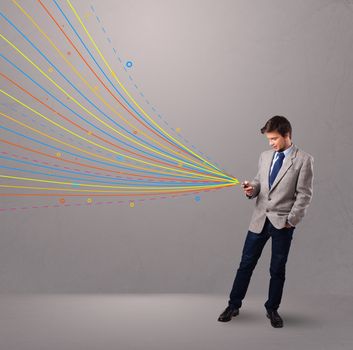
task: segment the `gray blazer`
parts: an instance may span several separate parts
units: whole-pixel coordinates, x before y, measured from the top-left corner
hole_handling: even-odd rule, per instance
[[[248,197],[251,199],[257,197],[254,211],[250,223],[249,230],[255,233],[261,233],[265,222],[266,216],[276,228],[280,229],[284,227],[287,221],[294,227],[302,220],[311,201],[313,186],[313,164],[314,160],[312,156],[294,145],[291,153],[286,156],[284,160],[281,168],[270,190],[269,187],[269,173],[271,165],[275,152],[272,150],[265,151],[260,155],[257,175],[250,183],[254,188],[253,195]]]

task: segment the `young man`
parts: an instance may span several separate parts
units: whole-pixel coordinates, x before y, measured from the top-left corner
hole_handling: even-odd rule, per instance
[[[285,278],[285,268],[293,233],[297,224],[301,221],[312,198],[313,176],[313,157],[293,144],[291,140],[292,130],[290,122],[283,116],[275,116],[268,120],[260,132],[266,135],[272,150],[264,151],[260,156],[257,176],[250,182],[244,181],[242,185],[245,195],[250,199],[257,198],[256,203],[243,249],[241,261],[234,280],[227,307],[219,317],[218,321],[225,322],[230,321],[233,316],[237,316],[248,287],[252,273],[267,241],[271,236],[272,246],[270,269],[270,280],[268,298],[265,304],[266,316],[270,319],[272,327],[279,328],[283,327],[283,321],[277,311],[280,305]]]

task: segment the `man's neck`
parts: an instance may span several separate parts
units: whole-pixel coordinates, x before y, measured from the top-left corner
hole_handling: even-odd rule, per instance
[[[283,152],[290,148],[293,144],[292,141],[288,146],[278,151],[279,152]]]

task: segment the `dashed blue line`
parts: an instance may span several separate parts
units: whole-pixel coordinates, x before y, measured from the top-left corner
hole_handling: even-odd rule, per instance
[[[127,70],[124,64],[123,68],[125,71],[126,73],[127,71]],[[100,24],[100,21],[97,15],[96,17]],[[119,61],[122,62],[121,58],[118,56]],[[140,92],[140,94],[143,98],[145,96]],[[104,32],[105,34],[105,31],[104,27],[101,27]],[[136,86],[135,87],[138,89]]]

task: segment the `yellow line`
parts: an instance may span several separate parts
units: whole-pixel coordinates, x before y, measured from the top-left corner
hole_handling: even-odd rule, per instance
[[[119,80],[116,75],[99,49],[94,40],[89,33],[77,12],[69,0],[66,0],[72,11],[75,15],[80,24],[98,53],[101,58],[109,70],[112,75],[119,85],[134,104],[143,114],[146,117],[161,131],[169,137],[175,142],[182,147],[204,162],[210,165],[220,171],[219,169],[203,158],[191,150],[174,138],[157,124],[139,105],[133,98]]]
[[[179,154],[177,152],[170,148],[160,143],[141,130],[136,127],[121,115],[104,100],[87,81],[71,63],[65,56],[58,48],[50,38],[41,28],[27,12],[18,4],[16,0],[12,0],[15,4],[20,10],[32,23],[43,36],[48,40],[51,45],[59,54],[62,58],[69,66],[75,73],[93,93],[96,96],[101,100],[103,104],[132,128],[137,130],[148,139],[154,142],[163,148],[168,150],[175,154]],[[178,159],[159,152],[141,144],[135,141],[133,142],[147,149],[151,150],[155,153],[162,155],[167,158],[171,159],[178,162]],[[213,173],[222,175],[224,173],[216,172],[212,171],[209,167],[199,167],[194,164],[182,161],[195,168],[202,170],[207,170]],[[193,160],[184,155],[180,154],[180,156],[191,161]],[[101,120],[97,117],[100,122]],[[123,134],[119,134],[122,135],[126,136]]]
[[[55,141],[95,157],[110,161],[118,164],[122,163],[109,158],[107,158],[85,150],[50,136],[49,135],[27,125],[1,112],[0,111],[0,115],[1,115],[10,120],[44,136]],[[55,122],[51,121],[51,120],[20,101],[19,100],[0,89],[0,92],[4,94],[12,99],[21,105],[29,109],[29,110],[62,129],[94,145],[104,149],[112,153],[120,155],[121,153],[111,150],[105,147],[95,143],[80,136],[63,127]],[[221,178],[216,178],[211,176],[205,175],[194,174],[190,172],[185,171],[157,165],[147,162],[142,162],[160,168],[171,170],[174,172],[179,172],[185,174],[190,174],[194,177],[206,178],[215,179],[219,181]],[[147,171],[156,172],[162,174],[171,174],[170,172],[156,171],[150,169],[137,166],[130,164],[129,163],[129,167]]]
[[[157,190],[165,190],[165,191],[174,189],[178,190],[191,189],[197,190],[198,189],[208,189],[229,186],[234,186],[234,184],[222,184],[218,185],[198,186],[166,186],[168,187],[148,186],[142,188],[134,186],[121,186],[103,185],[81,184],[80,182],[79,187],[84,187],[103,188],[133,190],[137,189],[142,191]],[[14,176],[8,175],[1,175],[0,173],[0,178],[14,179],[17,180],[29,181],[45,183],[64,185],[72,186],[76,186],[78,184],[71,182],[65,182],[48,180],[31,178]],[[0,185],[0,187],[7,186],[11,186],[9,185]],[[85,190],[74,190],[80,192]],[[13,187],[16,188],[18,187]],[[108,192],[110,191],[105,191]]]
[[[1,37],[8,43],[17,51],[27,60],[32,64],[44,75],[66,94],[68,96],[72,99],[77,102],[76,100],[69,95],[51,79],[36,65],[24,54],[14,45],[8,40],[0,33],[0,37]],[[193,174],[189,172],[162,166],[147,162],[140,160],[139,159],[124,155],[125,158],[133,159],[133,160],[159,168],[170,170],[182,173],[189,174]],[[93,144],[98,145],[98,147],[105,149],[111,152],[119,155],[123,155],[123,154],[109,149],[94,143],[84,138],[82,138]],[[0,90],[0,92],[4,93],[12,98],[12,99],[17,100],[17,99],[6,93],[2,90]],[[60,127],[72,134],[76,135],[78,135],[74,133],[63,127],[59,126]],[[79,104],[86,111],[93,116],[93,114],[86,109],[86,108]],[[104,122],[103,122],[107,127],[111,128],[109,125]],[[28,109],[32,110],[31,108],[24,104],[22,105],[26,106]],[[36,113],[41,116],[43,116],[38,112],[34,112]],[[207,175],[202,175],[203,177],[207,177]],[[143,169],[145,168],[141,168],[139,169]],[[195,174],[195,176],[199,176],[197,175]],[[21,102],[18,103],[22,104]],[[149,168],[148,171],[150,171]],[[136,166],[131,166],[134,167]]]

